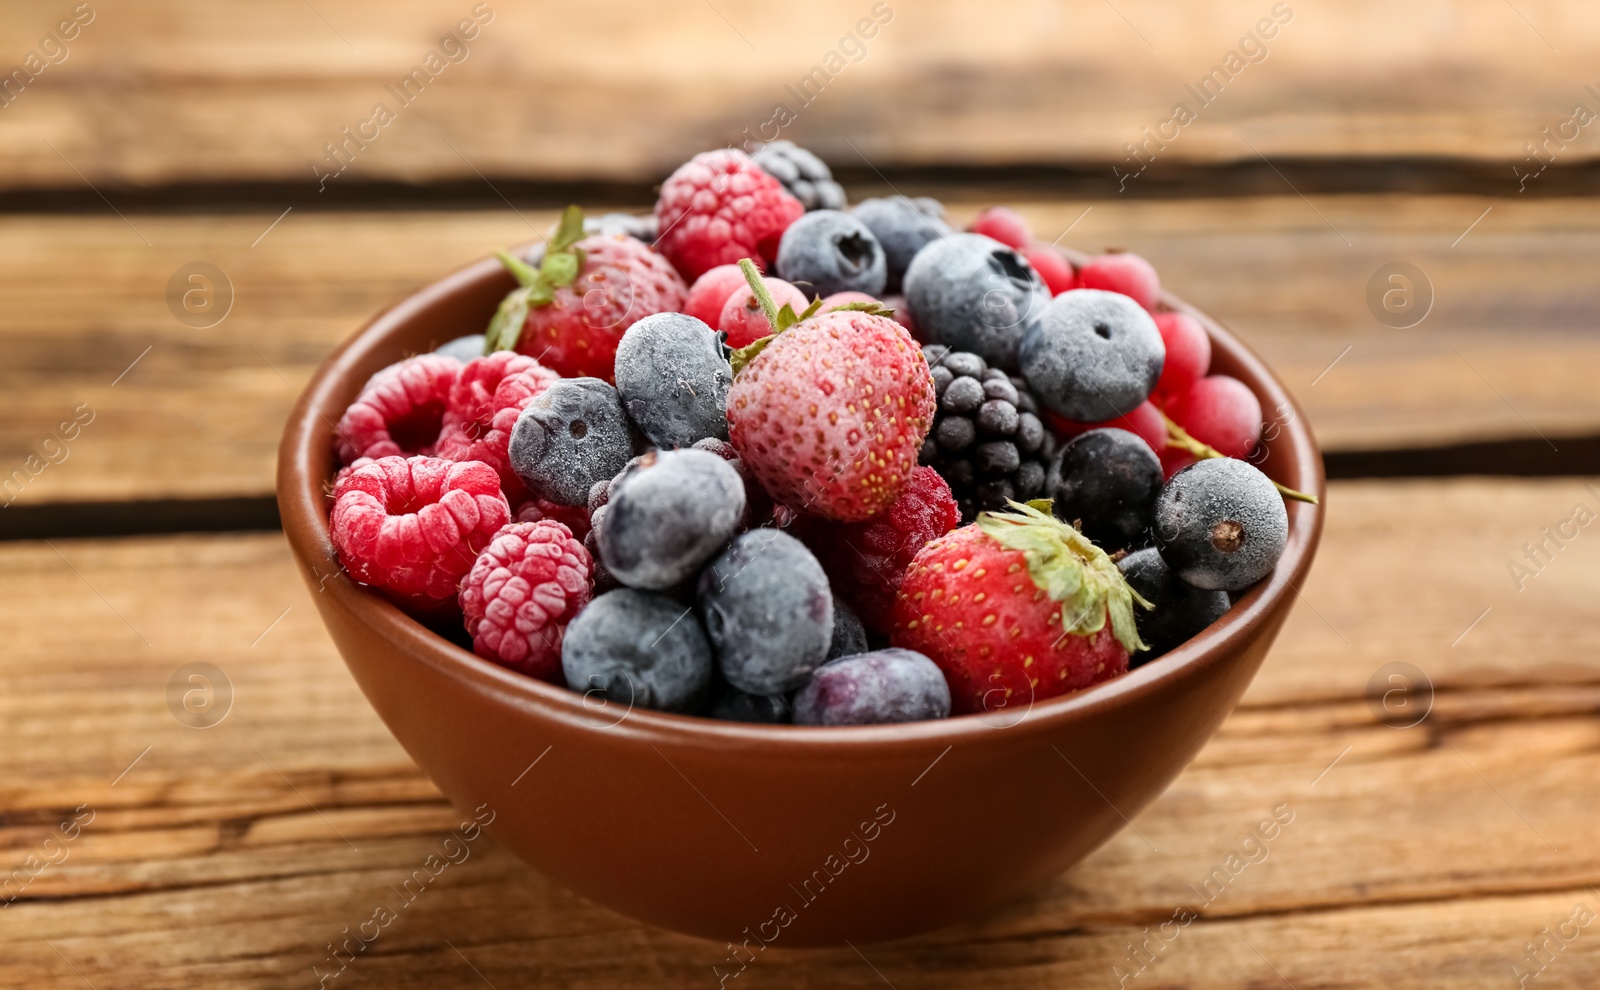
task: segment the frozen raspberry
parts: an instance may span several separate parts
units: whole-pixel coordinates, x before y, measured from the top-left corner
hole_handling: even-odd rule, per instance
[[[498,664],[546,681],[561,682],[561,647],[567,623],[589,602],[591,593],[589,554],[566,526],[550,520],[505,525],[481,553],[460,585],[459,602],[475,653]]]
[[[1043,280],[1052,295],[1058,295],[1079,287],[1076,273],[1071,264],[1062,254],[1050,247],[1036,247],[1025,251],[1025,258]]]
[[[432,454],[438,439],[450,392],[462,369],[462,363],[453,357],[432,353],[412,357],[385,368],[374,374],[345,412],[335,430],[337,451],[344,466],[362,457],[373,458]]]
[[[437,458],[385,456],[352,471],[336,485],[329,526],[331,539],[342,564],[355,581],[375,587],[411,613],[426,617],[454,612],[459,579],[470,570],[478,554],[509,519],[509,509],[493,467],[479,462],[456,463]]]
[[[635,238],[619,235],[597,235],[584,238],[575,245],[583,261],[577,276],[570,284],[557,288],[550,303],[530,307],[515,349],[533,357],[562,376],[573,378],[589,376],[612,382],[615,351],[626,330],[635,322],[654,313],[681,311],[687,288],[666,259]]]
[[[803,527],[802,532],[825,566],[835,591],[855,608],[864,625],[884,634],[892,628],[894,607],[900,582],[911,561],[923,546],[960,525],[961,512],[948,484],[932,467],[918,466],[903,491],[887,510],[864,522],[846,525],[811,524]]]
[[[531,499],[513,507],[512,521],[516,523],[530,523],[544,521],[556,522],[566,526],[571,531],[575,538],[581,540],[585,539],[590,529],[590,510],[583,506],[570,506],[539,499]]]
[[[467,362],[450,391],[435,454],[450,461],[479,461],[494,467],[500,476],[503,491],[511,502],[527,499],[527,491],[510,466],[508,444],[516,420],[527,403],[560,377],[530,357],[509,351],[501,351]]]
[[[735,263],[742,258],[763,258],[769,265],[775,259],[779,241],[786,228],[806,211],[804,206],[775,178],[765,172],[740,150],[723,149],[698,154],[663,183],[655,212],[661,229],[658,247],[686,279],[693,280],[718,265]]]
[[[714,328],[718,325],[724,306],[729,297],[739,290],[747,289],[747,283],[741,270],[737,264],[724,264],[711,269],[695,280],[687,292],[682,311]]]
[[[1033,238],[1031,228],[1026,219],[1015,211],[1003,206],[987,208],[977,216],[968,227],[968,231],[987,236],[1019,251],[1025,250]]]

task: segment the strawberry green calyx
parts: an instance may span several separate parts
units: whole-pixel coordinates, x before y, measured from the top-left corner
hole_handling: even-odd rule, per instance
[[[754,296],[761,307],[769,325],[774,331],[744,347],[733,351],[730,360],[733,374],[737,376],[774,338],[797,323],[814,315],[821,306],[820,298],[816,299],[800,314],[795,313],[789,302],[778,308],[759,271],[750,259],[744,258],[738,264]]]
[[[860,311],[870,315],[881,316],[892,319],[896,310],[877,302],[853,302],[829,308],[828,312]]]
[[[1198,459],[1224,458],[1226,455],[1192,436],[1163,412],[1162,417],[1168,434],[1167,447],[1183,449]],[[1286,498],[1315,505],[1320,503],[1317,496],[1292,489],[1273,480],[1272,485]]]
[[[553,301],[557,290],[572,284],[583,265],[583,251],[575,246],[583,237],[583,210],[575,205],[569,205],[564,212],[555,233],[547,241],[545,252],[538,269],[503,249],[495,255],[520,284],[501,303],[486,332],[486,352],[515,349],[530,309],[548,304]]]
[[[1147,609],[1153,607],[1127,584],[1115,562],[1077,529],[1051,516],[1049,499],[1024,504],[1011,501],[1009,511],[979,513],[975,524],[982,532],[1006,548],[1023,553],[1032,583],[1061,605],[1062,632],[1088,637],[1102,631],[1109,615],[1114,637],[1129,653],[1150,648],[1138,636],[1133,609],[1135,604]]]

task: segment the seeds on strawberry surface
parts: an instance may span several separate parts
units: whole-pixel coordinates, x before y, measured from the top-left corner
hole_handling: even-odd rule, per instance
[[[794,699],[793,719],[796,724],[837,726],[899,723],[948,717],[951,707],[951,692],[939,667],[929,658],[912,650],[890,648],[833,660],[823,666]]]
[[[618,345],[615,365],[617,390],[629,417],[652,443],[663,448],[687,447],[704,438],[727,439],[726,396],[732,381],[732,371],[712,328],[692,317],[673,312],[651,315],[631,325]]]
[[[569,505],[586,505],[589,491],[596,481],[611,479],[632,458],[635,445],[632,429],[615,388],[595,378],[575,378],[556,381],[527,404],[514,425],[508,449],[512,468],[534,496]]]
[[[823,296],[850,290],[874,296],[883,290],[886,278],[886,263],[883,249],[867,226],[854,216],[835,210],[817,210],[800,218],[788,227],[781,238],[776,264],[779,275],[788,282],[808,285],[812,293]]]
[[[917,325],[926,336],[955,350],[972,352],[989,363],[1008,370],[1016,370],[1020,343],[1051,297],[1036,272],[1017,251],[981,234],[961,233],[930,242],[913,259],[905,274],[904,293]]]
[[[1045,405],[1068,418],[1093,424],[1127,414],[1147,399],[1160,376],[1166,351],[1153,319],[1126,296],[1094,289],[1078,289],[1055,298],[1042,311],[1038,320],[1021,342],[1021,373]]]
[[[746,509],[744,486],[734,468],[711,452],[688,450],[652,451],[639,458],[611,482],[602,522],[597,528],[597,543],[608,572],[624,585],[655,590],[667,590],[693,576],[737,531]]]
[[[1231,458],[1213,458],[1198,461],[1171,476],[1156,503],[1154,534],[1163,558],[1181,580],[1200,589],[1240,591],[1271,573],[1287,544],[1288,520],[1282,497],[1265,474],[1246,462]]]
[[[568,625],[562,646],[562,672],[568,688],[629,711],[634,707],[688,713],[700,707],[712,678],[711,646],[693,610],[663,595],[623,587],[598,596]]]

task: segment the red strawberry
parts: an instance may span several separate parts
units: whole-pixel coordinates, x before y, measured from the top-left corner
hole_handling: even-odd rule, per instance
[[[794,322],[792,310],[777,311],[752,263],[745,272],[778,332],[735,354],[735,379],[726,400],[730,439],[743,461],[777,502],[836,521],[859,521],[877,514],[896,499],[916,466],[920,448],[933,419],[936,399],[932,376],[921,350],[905,329],[889,318],[860,310],[842,310]]]
[[[1144,648],[1135,629],[1133,605],[1148,605],[1132,591],[1111,559],[1078,531],[1031,506],[1013,504],[1012,511],[981,513],[977,522],[939,538],[919,552],[901,583],[892,638],[894,645],[924,653],[938,664],[950,684],[954,712],[966,713],[1025,707],[1032,701],[1074,692],[1127,671],[1130,651]]]
[[[639,240],[621,234],[582,236],[582,211],[569,206],[537,269],[503,251],[500,258],[521,284],[506,297],[487,331],[489,350],[514,350],[532,357],[564,377],[594,377],[612,382],[616,348],[626,330],[636,321],[654,313],[681,311],[687,287],[668,261]]]

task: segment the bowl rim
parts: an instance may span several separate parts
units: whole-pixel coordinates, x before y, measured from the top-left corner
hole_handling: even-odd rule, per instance
[[[888,725],[829,727],[726,722],[703,717],[627,707],[620,719],[597,718],[589,696],[500,667],[435,633],[383,597],[350,580],[323,581],[318,593],[371,628],[400,654],[410,654],[468,689],[570,726],[609,731],[647,743],[687,748],[771,747],[919,747],[1005,737],[1018,743],[1056,730],[1064,723],[1099,716],[1134,704],[1236,656],[1264,622],[1298,596],[1320,538],[1326,502],[1325,477],[1320,451],[1300,406],[1264,362],[1222,324],[1175,295],[1163,291],[1160,304],[1196,318],[1210,337],[1214,360],[1221,353],[1283,428],[1273,447],[1280,482],[1318,496],[1321,505],[1288,502],[1290,529],[1286,549],[1272,573],[1237,599],[1222,618],[1172,651],[1131,671],[1071,694],[1029,703],[1015,722],[995,724],[996,712]],[[379,358],[391,336],[419,314],[490,280],[512,285],[501,264],[492,255],[469,264],[383,310],[343,341],[319,366],[289,416],[280,442],[276,489],[283,527],[292,551],[308,575],[321,563],[342,571],[329,539],[325,484],[315,465],[331,458],[332,437],[341,395],[351,393],[349,382],[364,367],[380,367],[394,361]],[[1058,248],[1076,266],[1087,257]]]

